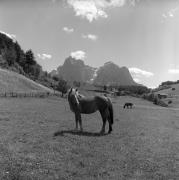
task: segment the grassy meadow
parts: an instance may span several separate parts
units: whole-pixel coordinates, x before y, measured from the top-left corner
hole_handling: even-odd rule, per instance
[[[102,121],[98,112],[90,115],[82,115],[84,132],[82,133],[74,132],[75,122],[73,113],[70,111],[68,103],[66,99],[53,97],[45,98],[0,98],[0,179],[16,180],[23,179],[53,180],[57,179],[62,180],[91,180],[95,179],[134,180],[166,180],[170,179],[175,180],[179,179],[179,109],[175,108],[166,108],[154,105],[150,102],[140,99],[126,96],[122,97],[112,98],[114,109],[114,122],[112,134],[101,136],[97,133],[101,130]],[[133,109],[123,109],[124,102],[132,102],[135,104]],[[109,129],[107,124],[106,131]]]

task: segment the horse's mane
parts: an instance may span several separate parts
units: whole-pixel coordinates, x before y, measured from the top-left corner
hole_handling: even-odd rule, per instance
[[[72,99],[72,95],[73,96],[77,103],[78,105],[79,103],[77,95],[77,92],[76,94],[77,90],[78,89],[71,88],[68,93],[68,100],[70,103],[71,105],[72,103],[71,104]]]
[[[77,96],[77,98],[84,98],[85,96],[80,93],[79,93],[78,89],[71,88],[71,90],[70,91],[74,93],[75,96]]]
[[[84,98],[85,96],[81,94],[80,95],[78,91],[77,94],[76,94],[78,98]]]

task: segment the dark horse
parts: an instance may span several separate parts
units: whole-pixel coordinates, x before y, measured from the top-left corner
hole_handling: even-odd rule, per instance
[[[80,130],[83,131],[82,125],[81,114],[90,114],[95,112],[98,111],[100,112],[103,122],[102,128],[100,132],[102,134],[106,133],[105,132],[105,127],[107,119],[109,124],[109,129],[108,133],[111,133],[112,129],[113,119],[113,108],[111,100],[108,97],[102,96],[86,97],[80,94],[79,94],[77,89],[71,88],[69,91],[68,96],[68,100],[70,107],[71,111],[74,112],[75,116],[76,126],[76,131],[78,128],[78,122],[80,126]]]
[[[127,107],[128,109],[128,107],[132,108],[133,104],[134,103],[130,103],[128,102],[124,104],[123,108]]]

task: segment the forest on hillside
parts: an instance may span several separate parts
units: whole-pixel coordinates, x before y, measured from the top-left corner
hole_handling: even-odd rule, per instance
[[[25,76],[41,84],[46,86],[60,91],[64,93],[67,91],[67,82],[62,79],[56,77],[52,77],[49,72],[43,71],[42,67],[38,64],[35,58],[33,51],[30,49],[26,51],[23,50],[17,41],[15,41],[4,34],[0,33],[0,67],[6,69],[16,72]]]
[[[17,72],[26,76],[34,80],[38,79],[41,76],[39,75],[43,75],[42,67],[35,61],[35,58],[33,53],[31,49],[30,49],[25,52],[22,49],[18,42],[13,40],[5,35],[0,33],[0,65],[3,69],[4,68]]]

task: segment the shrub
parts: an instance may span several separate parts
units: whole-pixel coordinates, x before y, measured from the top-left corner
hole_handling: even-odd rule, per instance
[[[162,106],[163,107],[167,107],[168,106],[165,102],[160,99],[159,99],[158,95],[157,95],[153,93],[148,93],[150,94],[144,94],[142,97],[147,100],[153,102],[153,104]]]
[[[56,88],[56,89],[62,93],[62,98],[63,96],[63,95],[67,93],[68,87],[69,89],[67,82],[65,80],[61,79],[62,80],[59,80],[58,84]]]

